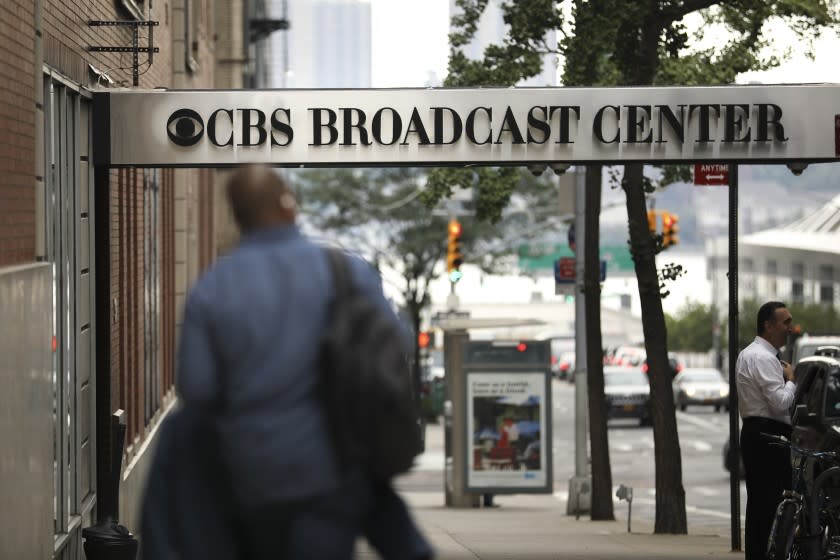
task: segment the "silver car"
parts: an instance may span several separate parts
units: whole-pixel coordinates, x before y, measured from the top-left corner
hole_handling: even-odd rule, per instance
[[[684,412],[688,405],[700,405],[713,406],[716,412],[723,408],[728,410],[729,384],[724,379],[719,370],[712,368],[688,368],[681,371],[675,378],[672,384],[674,396],[674,405]]]
[[[642,425],[648,424],[650,420],[649,396],[650,390],[647,376],[638,367],[604,366],[603,370],[605,386],[604,390],[606,401],[608,419],[617,418],[637,418]]]

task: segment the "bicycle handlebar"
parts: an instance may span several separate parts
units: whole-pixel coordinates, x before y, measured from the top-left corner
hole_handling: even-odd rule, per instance
[[[796,445],[787,438],[783,436],[760,432],[760,435],[765,439],[770,440],[770,445],[775,445],[788,447],[796,454],[802,456],[806,456],[818,459],[831,459],[835,461],[840,461],[840,456],[837,452],[821,451],[815,451],[801,448]]]

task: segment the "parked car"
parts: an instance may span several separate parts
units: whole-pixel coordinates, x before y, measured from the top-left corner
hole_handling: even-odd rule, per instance
[[[672,385],[674,396],[674,405],[684,412],[688,405],[698,405],[713,406],[716,412],[723,408],[728,411],[729,385],[718,370],[713,368],[688,368],[681,371],[674,379]]]
[[[642,425],[648,424],[650,417],[649,397],[650,391],[647,377],[638,367],[604,366],[604,379],[605,385],[604,389],[606,401],[608,418],[637,418]]]
[[[538,340],[550,339],[551,355],[551,370],[553,375],[558,378],[567,379],[573,376],[574,370],[575,339],[574,335],[546,334],[536,336]],[[568,359],[566,359],[566,367],[563,369],[564,362],[564,358],[568,358],[571,354],[571,366],[569,366]]]
[[[804,448],[818,450],[835,450],[840,448],[840,346],[821,346],[814,355],[803,358],[797,364],[794,372],[797,388],[794,402],[793,427],[792,438],[794,443]]]
[[[564,352],[557,357],[552,356],[552,371],[555,377],[559,379],[566,379],[573,382],[575,367],[575,352]]]
[[[840,346],[820,346],[814,355],[802,358],[796,366],[794,374],[797,388],[794,404],[792,439],[795,444],[806,449],[823,450],[837,450],[840,446]],[[724,468],[729,471],[735,461],[730,452],[730,443],[728,438],[722,450]],[[743,463],[740,464],[740,473],[743,478]]]
[[[611,355],[606,356],[605,363],[609,365],[632,367],[637,367],[644,363],[646,356],[646,352],[643,347],[631,346],[619,346],[613,351]]]

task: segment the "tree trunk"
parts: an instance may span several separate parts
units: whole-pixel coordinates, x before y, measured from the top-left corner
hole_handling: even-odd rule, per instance
[[[681,457],[667,352],[667,336],[656,268],[654,242],[648,230],[646,206],[643,187],[643,164],[631,164],[626,166],[622,187],[625,191],[631,247],[639,289],[646,352],[651,395],[650,402],[655,448],[655,478],[656,494],[655,533],[687,534],[687,523],[685,509],[685,494],[682,482]]]
[[[601,321],[600,274],[600,250],[599,221],[601,202],[601,166],[592,165],[586,167],[585,228],[584,259],[585,271],[584,276],[587,382],[590,433],[592,486],[591,503],[591,520],[614,520],[611,469],[608,442],[606,403],[604,397],[603,351]]]

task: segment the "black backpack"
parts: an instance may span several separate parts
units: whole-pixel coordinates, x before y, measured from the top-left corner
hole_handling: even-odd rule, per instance
[[[335,442],[343,465],[362,463],[378,478],[386,480],[411,468],[415,457],[421,452],[420,424],[409,365],[407,341],[391,316],[353,286],[347,257],[338,250],[327,249],[335,286],[335,298],[331,305],[329,323],[322,343],[321,356],[322,382]]]

